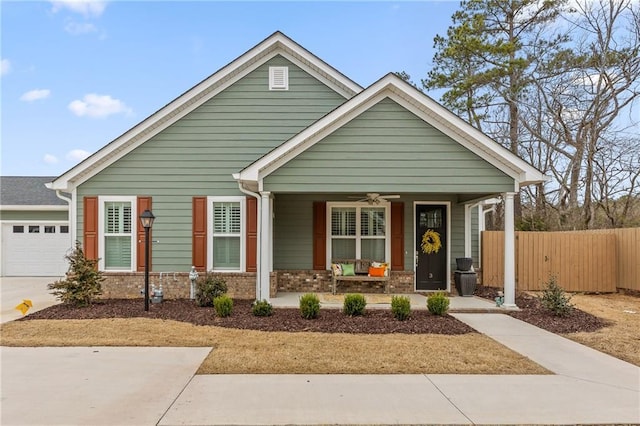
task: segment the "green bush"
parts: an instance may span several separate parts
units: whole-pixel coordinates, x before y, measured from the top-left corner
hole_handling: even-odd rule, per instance
[[[320,303],[319,299],[317,295],[312,293],[307,293],[300,297],[299,306],[302,317],[306,319],[314,319],[318,317],[320,309]]]
[[[427,299],[427,306],[430,313],[437,315],[443,315],[447,313],[449,306],[450,301],[444,292],[437,292],[429,295]]]
[[[273,306],[266,300],[261,300],[259,301],[255,301],[252,307],[252,312],[254,316],[264,317],[267,316],[271,316],[273,312]]]
[[[366,301],[365,297],[361,294],[346,294],[344,298],[343,311],[344,314],[350,316],[356,316],[363,315],[365,311],[366,305]]]
[[[226,295],[222,295],[217,297],[213,299],[213,305],[217,316],[222,317],[227,317],[231,315],[233,310],[233,301],[230,297]]]
[[[228,289],[226,282],[222,279],[206,273],[205,276],[199,279],[196,284],[196,290],[195,301],[197,306],[204,307],[213,306],[214,299],[225,294]]]
[[[401,321],[407,320],[410,316],[411,310],[410,298],[407,296],[393,296],[391,302],[391,310],[395,318]]]
[[[71,253],[66,255],[65,258],[69,263],[69,268],[64,279],[48,284],[48,288],[55,297],[63,303],[77,307],[84,307],[89,305],[102,294],[101,282],[105,279],[97,267],[98,261],[86,258],[79,242],[76,242],[76,247]]]
[[[564,290],[556,281],[556,276],[550,276],[549,280],[540,297],[540,301],[543,307],[549,310],[556,316],[564,317],[570,315],[573,310],[574,305],[570,303],[571,296],[566,294]]]

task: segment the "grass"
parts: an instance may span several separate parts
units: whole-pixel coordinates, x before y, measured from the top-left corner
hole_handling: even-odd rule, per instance
[[[208,326],[199,326],[173,321],[138,318],[130,319],[62,320],[36,320],[5,323],[1,327],[2,345],[14,346],[210,346],[214,348],[200,367],[198,374],[277,374],[281,373],[296,374],[420,374],[548,374],[547,370],[485,336],[475,333],[455,336],[415,335],[396,334],[382,335],[267,332],[231,329]]]
[[[640,334],[637,329],[640,324],[640,298],[622,294],[588,295],[575,294],[570,301],[580,309],[602,318],[612,321],[613,325],[591,333],[574,333],[562,335],[565,337],[640,367]]]
[[[384,335],[266,332],[195,325],[173,321],[136,318],[131,319],[63,320],[45,320],[15,321],[4,324],[0,327],[1,344],[7,346],[166,346],[211,347],[215,348],[200,366],[199,374],[256,373],[374,374],[548,374],[545,369],[483,335],[472,333],[457,336],[388,334]],[[613,325],[592,333],[574,333],[563,336],[636,365],[640,366],[640,335],[637,330],[640,316],[640,298],[619,294],[604,295],[574,295],[572,301],[578,308],[612,321]]]

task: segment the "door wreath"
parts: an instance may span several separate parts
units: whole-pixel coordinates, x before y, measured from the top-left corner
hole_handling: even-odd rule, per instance
[[[428,254],[437,253],[441,249],[442,245],[439,233],[431,229],[429,229],[423,234],[422,239],[421,246],[423,253]]]

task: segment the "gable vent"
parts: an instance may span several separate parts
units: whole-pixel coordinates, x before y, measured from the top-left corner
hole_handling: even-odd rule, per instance
[[[288,90],[288,67],[269,67],[269,90]]]

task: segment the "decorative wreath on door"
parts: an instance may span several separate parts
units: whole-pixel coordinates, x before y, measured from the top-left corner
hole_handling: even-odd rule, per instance
[[[421,246],[423,253],[428,254],[437,253],[441,249],[442,245],[440,237],[440,234],[432,229],[429,229],[423,234],[422,239]]]

